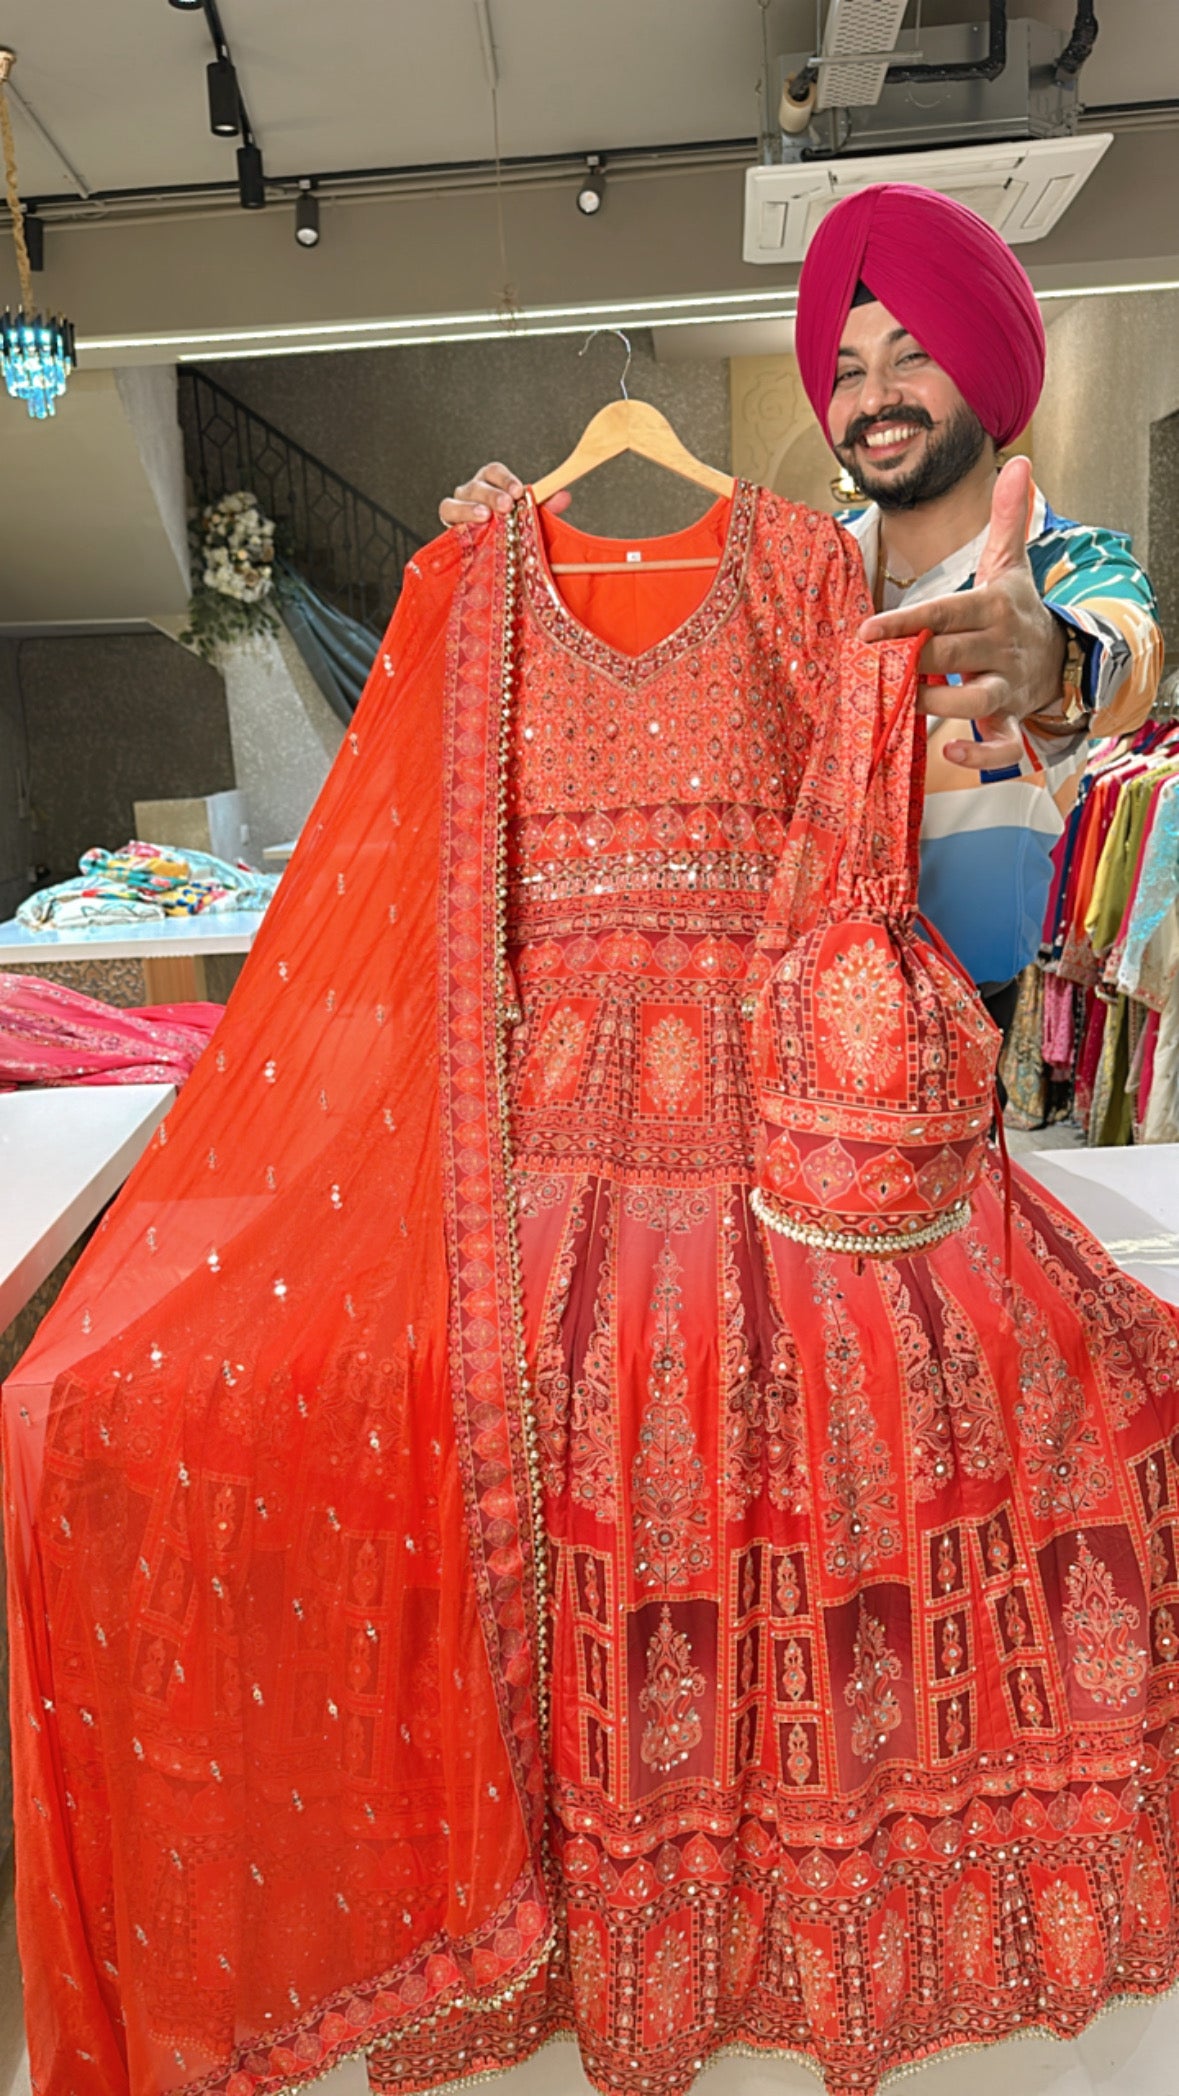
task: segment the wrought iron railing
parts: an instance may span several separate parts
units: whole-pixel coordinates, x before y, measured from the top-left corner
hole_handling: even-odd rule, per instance
[[[398,597],[406,565],[424,539],[198,368],[181,365],[179,406],[189,473],[197,499],[204,504],[241,489],[251,490],[279,526],[285,553],[302,577],[324,598],[380,635]]]

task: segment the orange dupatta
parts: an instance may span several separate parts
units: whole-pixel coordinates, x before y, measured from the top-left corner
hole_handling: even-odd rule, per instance
[[[178,2090],[262,2096],[318,2078],[340,2060],[459,2002],[498,2001],[544,1957],[549,1921],[540,1863],[544,1792],[539,1726],[533,1494],[517,1335],[501,1030],[504,696],[512,575],[507,533],[499,526],[442,540],[418,557],[359,709],[212,1044],[5,1389],[4,1425],[20,1933],[33,2083],[43,2096],[147,2096]]]

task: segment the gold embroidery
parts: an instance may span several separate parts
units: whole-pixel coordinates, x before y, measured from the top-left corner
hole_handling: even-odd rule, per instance
[[[657,1110],[669,1115],[685,1112],[693,1102],[698,1088],[701,1065],[700,1045],[694,1033],[684,1020],[669,1014],[655,1026],[646,1041],[644,1063],[652,1100]]]
[[[956,1984],[983,1984],[987,1975],[987,1952],[989,1936],[989,1909],[985,1894],[977,1885],[967,1882],[962,1888],[950,1914],[947,1932],[947,1962],[951,1979]]]
[[[834,2013],[836,2004],[835,1976],[830,1960],[819,1945],[809,1938],[799,1935],[795,1942],[795,1950],[803,1996],[811,2020],[820,2025],[825,2024]]]
[[[648,1383],[650,1399],[642,1418],[632,1476],[636,1576],[649,1585],[681,1585],[712,1564],[703,1469],[688,1408],[688,1379],[681,1323],[680,1269],[669,1243],[659,1253],[654,1297],[655,1351]]]
[[[752,1983],[760,1945],[759,1930],[747,1902],[738,1896],[734,1900],[722,1948],[722,1983],[724,1991],[729,1997],[745,1995]]]
[[[863,1761],[872,1762],[886,1742],[889,1734],[901,1724],[902,1712],[898,1699],[888,1683],[899,1678],[902,1670],[898,1656],[888,1647],[883,1623],[869,1612],[861,1597],[857,1631],[854,1644],[852,1674],[844,1689],[844,1697],[852,1712],[851,1742],[854,1753]]]
[[[693,1663],[690,1642],[684,1633],[674,1631],[668,1606],[664,1602],[656,1632],[649,1642],[646,1684],[639,1694],[639,1707],[647,1718],[640,1749],[643,1763],[665,1773],[686,1760],[703,1739],[703,1727],[693,1699],[704,1696],[706,1685],[705,1676]]]
[[[1068,1604],[1062,1611],[1063,1628],[1074,1641],[1071,1663],[1076,1680],[1097,1702],[1120,1706],[1137,1694],[1146,1678],[1147,1652],[1130,1642],[1130,1633],[1137,1628],[1141,1613],[1135,1604],[1118,1597],[1111,1574],[1089,1548],[1082,1536],[1078,1536],[1078,1556],[1067,1573]]]
[[[563,1006],[554,1013],[536,1044],[535,1058],[545,1094],[557,1093],[567,1088],[579,1065],[588,1028],[586,1019],[568,1006]]]
[[[569,1927],[569,1958],[572,1986],[579,2013],[600,2030],[605,2025],[608,2002],[608,1975],[607,1962],[600,1931],[591,1920],[578,1927]]]
[[[691,2016],[691,1951],[687,1926],[669,1928],[650,1957],[647,1978],[646,2020],[651,2039],[655,2044],[665,2043],[685,2027]]]
[[[1091,1910],[1071,1883],[1058,1878],[1045,1891],[1038,1902],[1042,1927],[1064,1971],[1069,1984],[1078,1987],[1092,1984],[1099,1978],[1102,1966],[1101,1940]]]
[[[872,1960],[873,1985],[879,2021],[887,2024],[897,2012],[904,1993],[906,1969],[906,1936],[903,1922],[895,1908],[889,1908],[883,1917]]]
[[[898,1017],[901,1007],[898,966],[883,946],[872,939],[849,943],[846,951],[838,954],[833,965],[816,979],[815,1004],[835,1039],[832,1044],[849,1066],[854,1088],[866,1090],[870,1077],[876,1090],[894,1074],[900,1058]]]

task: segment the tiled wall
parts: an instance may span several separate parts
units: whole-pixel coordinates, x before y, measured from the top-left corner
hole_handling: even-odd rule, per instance
[[[1034,424],[1037,476],[1054,508],[1070,517],[1115,526],[1132,534],[1138,555],[1166,588],[1174,608],[1168,624],[1179,614],[1179,579],[1175,575],[1179,488],[1171,485],[1169,502],[1152,487],[1152,431],[1179,410],[1179,291],[1079,298],[1049,324],[1047,382]],[[1167,632],[1171,660],[1179,659],[1179,633]]]

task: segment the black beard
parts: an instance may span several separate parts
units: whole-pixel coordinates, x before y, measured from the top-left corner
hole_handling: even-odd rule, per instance
[[[974,412],[964,402],[939,425],[932,425],[923,411],[874,417],[869,421],[861,418],[849,426],[848,436],[852,441],[835,447],[836,455],[863,491],[884,511],[908,510],[941,497],[951,491],[979,461],[987,440],[986,432]],[[885,425],[891,421],[913,422],[931,431],[922,461],[906,475],[879,479],[862,470],[854,448],[856,439],[868,429]]]

